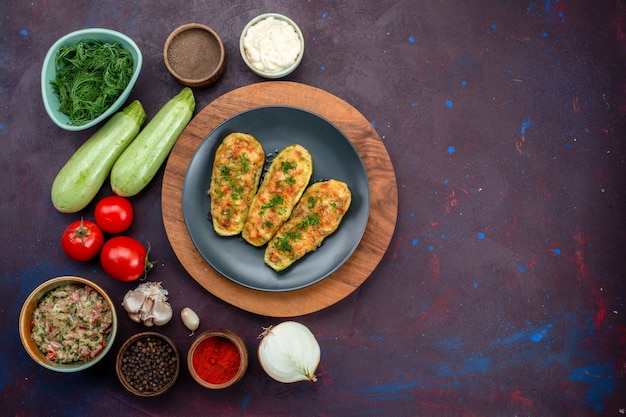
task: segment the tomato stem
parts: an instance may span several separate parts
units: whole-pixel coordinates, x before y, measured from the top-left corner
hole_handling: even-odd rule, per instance
[[[71,232],[74,235],[69,239],[72,241],[77,238],[81,238],[81,244],[84,248],[85,244],[85,238],[90,236],[92,225],[91,225],[87,227],[84,226],[84,220],[81,216],[80,224],[77,229],[72,229]]]
[[[151,245],[150,242],[147,242],[147,246],[146,255],[144,263],[144,275],[142,279],[140,280],[145,280],[147,277],[148,272],[152,269],[157,260],[151,261],[149,259],[149,254],[151,249]]]

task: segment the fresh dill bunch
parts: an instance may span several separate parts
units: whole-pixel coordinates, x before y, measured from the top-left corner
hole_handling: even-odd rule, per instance
[[[118,43],[104,43],[98,40],[84,39],[74,45],[62,46],[59,50],[56,60],[56,79],[50,82],[54,92],[58,95],[60,104],[59,110],[68,116],[70,124],[80,126],[96,118],[106,111],[119,97],[131,80],[133,73],[133,59],[131,53],[125,49]]]

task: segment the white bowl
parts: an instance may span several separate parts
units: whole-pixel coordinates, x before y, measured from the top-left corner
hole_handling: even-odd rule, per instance
[[[139,76],[142,65],[142,55],[140,50],[133,40],[124,34],[109,29],[95,28],[90,28],[69,33],[57,40],[48,51],[45,57],[41,73],[41,90],[45,109],[52,121],[58,126],[66,130],[73,131],[85,130],[98,124],[114,114],[127,100],[133,87]],[[59,111],[59,100],[50,83],[56,79],[56,58],[59,50],[62,46],[75,44],[84,39],[96,39],[108,43],[117,42],[122,47],[131,53],[133,60],[133,74],[127,86],[115,102],[102,114],[96,118],[84,124],[78,126],[70,124],[68,116]]]
[[[281,14],[273,13],[265,13],[254,18],[245,26],[240,37],[240,52],[243,59],[247,66],[256,74],[265,78],[272,79],[276,79],[284,77],[290,74],[297,68],[301,61],[304,53],[304,38],[300,29],[296,23],[288,17]],[[295,61],[290,65],[277,71],[265,71],[254,66],[251,61],[244,45],[244,39],[250,28],[261,21],[271,17],[286,22],[294,29],[299,38],[300,44],[300,51]]]

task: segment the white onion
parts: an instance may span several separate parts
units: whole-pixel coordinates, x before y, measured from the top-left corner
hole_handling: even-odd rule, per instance
[[[268,328],[259,336],[261,340],[258,351],[258,355],[261,366],[268,375],[279,382],[290,383],[301,381],[317,381],[315,374],[316,369],[320,361],[320,347],[312,332],[303,324],[292,321],[287,321]]]

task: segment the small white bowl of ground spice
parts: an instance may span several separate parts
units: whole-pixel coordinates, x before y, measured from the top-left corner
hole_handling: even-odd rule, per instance
[[[68,131],[79,131],[93,127],[114,114],[127,100],[139,76],[143,61],[142,54],[139,48],[131,38],[117,31],[101,28],[90,28],[69,33],[57,40],[49,49],[44,59],[41,75],[41,88],[44,107],[51,120],[58,126]]]
[[[220,78],[224,71],[226,63],[226,54],[224,45],[218,34],[208,26],[197,23],[188,23],[177,28],[169,35],[165,43],[163,52],[165,65],[174,78],[184,85],[191,87],[202,87],[207,86]]]

